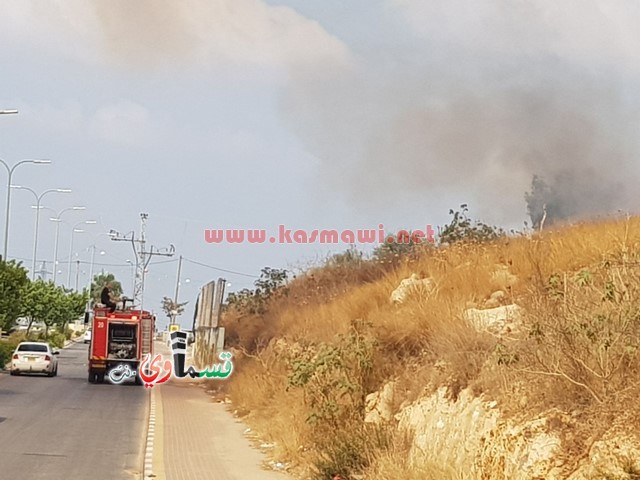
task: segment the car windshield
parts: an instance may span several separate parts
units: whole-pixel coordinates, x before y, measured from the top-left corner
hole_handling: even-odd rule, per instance
[[[18,351],[40,352],[47,352],[48,350],[47,346],[46,345],[36,344],[23,344],[18,347]]]

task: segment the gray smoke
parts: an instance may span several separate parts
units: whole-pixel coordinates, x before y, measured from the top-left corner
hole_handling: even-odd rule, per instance
[[[320,162],[319,181],[345,195],[355,208],[374,208],[407,198],[422,198],[422,211],[437,199],[453,207],[465,202],[487,221],[520,223],[527,213],[524,198],[534,175],[540,175],[558,196],[564,212],[576,216],[633,208],[637,199],[639,144],[640,3],[634,0],[380,0],[370,7],[380,12],[383,35],[373,23],[357,31],[371,31],[369,39],[359,38],[357,51],[348,52],[345,45],[317,24],[289,8],[258,0],[110,1],[60,0],[43,5],[35,2],[5,2],[0,9],[15,24],[37,31],[46,23],[54,25],[56,31],[76,33],[79,43],[98,40],[114,60],[128,69],[168,66],[179,74],[181,66],[199,63],[206,75],[228,65],[285,66],[290,80],[281,97],[282,118]]]
[[[638,177],[638,90],[636,85],[639,62],[626,63],[627,41],[640,38],[633,21],[609,22],[605,16],[586,23],[579,5],[560,19],[549,20],[549,1],[528,2],[540,8],[525,8],[526,3],[497,1],[475,3],[432,1],[421,2],[442,10],[429,9],[411,48],[393,51],[390,39],[388,51],[372,53],[348,70],[328,65],[322,70],[293,69],[290,91],[283,97],[281,107],[289,126],[296,131],[322,163],[321,178],[340,187],[355,205],[368,205],[379,200],[381,191],[390,200],[402,192],[422,194],[425,200],[448,197],[452,208],[466,201],[495,221],[521,221],[526,218],[525,195],[535,174],[543,177],[562,202],[562,210],[575,217],[633,208]],[[624,12],[631,2],[621,1],[614,8],[617,21],[628,15],[640,21],[637,8]],[[470,25],[467,10],[477,8],[495,23]],[[609,38],[609,44],[594,45],[591,36]],[[564,38],[582,26],[581,38]],[[444,27],[435,13],[448,13]],[[620,49],[611,45],[622,36]],[[640,55],[640,42],[634,47]]]

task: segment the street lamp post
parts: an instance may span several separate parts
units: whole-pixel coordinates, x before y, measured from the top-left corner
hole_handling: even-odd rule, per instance
[[[85,230],[75,228],[75,225],[73,229],[72,227],[71,236],[70,247],[68,263],[68,269],[67,288],[70,288],[71,284],[71,264],[72,260],[73,250],[74,233],[83,233],[84,231]]]
[[[5,114],[18,114],[18,110],[16,109],[2,109],[4,110],[0,110],[0,115]]]
[[[86,220],[88,221],[79,222],[72,227],[71,236],[70,249],[68,263],[68,271],[67,288],[71,288],[71,269],[73,250],[74,237],[74,233],[81,233],[85,231],[75,227],[82,224],[94,224],[98,223],[94,220]]]
[[[87,311],[91,311],[90,310],[92,299],[92,293],[91,289],[93,282],[93,274],[95,258],[95,253],[96,247],[95,243],[87,247],[92,249],[92,255],[90,267],[89,278],[89,284],[88,288],[89,294],[89,299],[87,303]],[[115,233],[100,233],[94,236],[94,242],[97,237],[104,235],[111,237],[113,237]],[[103,255],[106,253],[102,250],[99,255]]]
[[[36,191],[28,187],[16,185],[11,185],[11,188],[24,190],[28,191],[32,193],[36,199],[36,212],[33,254],[32,269],[32,280],[35,280],[35,275],[37,258],[37,248],[39,228],[39,214],[41,207],[41,201],[46,194],[51,193],[71,193],[71,189],[53,189],[47,190],[38,195]]]
[[[90,266],[89,281],[89,293],[91,297],[91,286],[93,282],[93,276],[95,257],[95,252],[96,246],[95,244],[90,246],[91,249],[92,247],[92,258]],[[100,255],[104,255],[105,253],[106,252],[102,251],[101,250]]]
[[[179,258],[178,268],[176,280],[176,286],[174,300],[174,305],[176,309],[172,312],[171,317],[171,323],[175,325],[177,317],[178,299],[179,289],[181,284],[180,280],[181,274],[182,262],[183,256],[182,258],[182,254]]]
[[[7,164],[4,160],[0,159],[0,163],[5,167],[8,173],[7,196],[5,227],[3,260],[7,260],[8,241],[9,225],[10,210],[11,188],[11,182],[14,171],[20,165],[29,163],[34,164],[50,164],[51,160],[41,159],[29,159],[21,160],[11,167]]]
[[[50,218],[50,220],[56,222],[56,234],[54,254],[54,258],[53,267],[54,265],[53,282],[55,283],[57,276],[57,257],[58,253],[59,233],[59,228],[61,221],[61,215],[67,211],[78,210],[84,210],[87,208],[83,206],[74,206],[64,209],[59,212],[55,218]]]
[[[79,259],[76,263],[76,273],[75,284],[75,288],[76,294],[78,291],[79,273],[80,267],[80,263]]]

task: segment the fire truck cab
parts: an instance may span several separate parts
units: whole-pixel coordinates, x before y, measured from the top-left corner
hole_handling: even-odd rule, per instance
[[[127,364],[132,372],[136,372],[135,379],[136,384],[142,385],[141,378],[138,371],[142,362],[148,353],[153,355],[153,338],[155,327],[155,318],[149,311],[133,310],[117,310],[111,313],[109,308],[95,307],[92,322],[92,333],[88,356],[88,382],[93,383],[102,383],[110,370],[122,364]]]

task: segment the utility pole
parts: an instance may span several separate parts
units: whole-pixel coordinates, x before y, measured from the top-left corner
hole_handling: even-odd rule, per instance
[[[145,213],[140,213],[140,223],[141,221],[140,230],[140,253],[139,251],[140,259],[136,264],[136,283],[134,291],[134,305],[140,298],[141,311],[142,309],[145,274],[147,263],[146,257],[147,253],[145,249],[146,247],[146,221],[149,215]],[[151,257],[149,257],[150,262]]]
[[[147,267],[153,256],[173,256],[175,251],[174,245],[170,245],[169,249],[158,250],[152,245],[147,252],[146,245],[146,237],[145,232],[148,213],[141,213],[140,237],[136,239],[134,231],[124,236],[112,230],[113,235],[112,240],[117,241],[127,241],[131,243],[136,259],[136,275],[133,300],[135,306],[138,303],[143,311],[145,274]],[[136,250],[136,244],[139,245],[139,250]]]
[[[183,260],[182,254],[179,258],[178,268],[176,282],[176,287],[174,299],[174,305],[176,309],[176,313],[172,313],[171,318],[171,323],[174,324],[176,323],[178,303],[178,299],[180,283],[181,276],[182,258]]]

